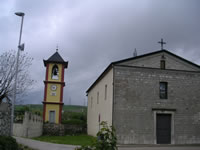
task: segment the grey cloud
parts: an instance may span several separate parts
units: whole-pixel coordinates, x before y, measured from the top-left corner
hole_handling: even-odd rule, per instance
[[[84,1],[80,0],[55,1],[51,0],[39,1],[29,1],[23,0],[14,2],[8,13],[4,8],[5,14],[11,14],[0,16],[0,21],[5,23],[0,24],[0,28],[1,32],[5,38],[0,37],[0,41],[1,49],[6,49],[16,47],[18,39],[19,18],[12,16],[14,12],[20,10],[26,13],[24,25],[23,40],[26,44],[26,50],[34,59],[33,65],[31,71],[32,76],[37,82],[33,91],[38,92],[41,97],[37,97],[34,101],[41,102],[43,99],[43,91],[44,87],[43,83],[45,70],[42,60],[47,59],[55,52],[56,46],[58,44],[60,53],[64,59],[69,61],[69,67],[65,73],[65,77],[66,85],[64,93],[64,101],[68,102],[71,97],[72,104],[82,104],[83,99],[85,99],[85,92],[107,66],[113,61],[131,57],[136,47],[139,55],[161,49],[157,42],[162,38],[167,42],[165,48],[183,57],[199,64],[199,59],[200,53],[199,49],[200,45],[200,22],[199,17],[200,11],[198,7],[200,6],[200,1],[196,0],[176,0],[172,1],[164,0],[163,1],[157,0],[113,0],[109,1],[89,0]],[[4,6],[9,6],[4,0]]]

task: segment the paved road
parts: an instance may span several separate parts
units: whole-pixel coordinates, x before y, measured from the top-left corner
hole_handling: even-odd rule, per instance
[[[41,150],[73,150],[77,147],[76,146],[68,145],[59,144],[55,144],[44,142],[42,142],[34,140],[23,138],[17,137],[13,137],[16,138],[17,142],[30,147],[34,149]],[[153,145],[147,146],[139,146],[133,145],[135,146],[119,146],[118,150],[200,150],[200,145],[192,146],[160,146],[151,146]]]
[[[51,143],[43,142],[38,141],[24,138],[18,137],[14,137],[17,141],[19,143],[27,146],[34,149],[41,150],[73,150],[77,147],[75,146],[69,145],[59,144],[55,144]]]

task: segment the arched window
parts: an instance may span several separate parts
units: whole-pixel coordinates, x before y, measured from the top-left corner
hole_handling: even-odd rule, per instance
[[[160,67],[161,69],[165,69],[165,60],[161,60],[160,63]]]
[[[58,66],[55,64],[52,69],[52,79],[58,79],[59,75]]]

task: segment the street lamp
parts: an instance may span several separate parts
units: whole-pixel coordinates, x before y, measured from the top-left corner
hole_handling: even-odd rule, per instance
[[[17,12],[14,14],[20,17],[22,17],[21,24],[20,33],[18,47],[16,62],[15,71],[14,85],[13,94],[12,108],[11,117],[11,136],[13,135],[13,131],[14,115],[14,107],[16,99],[16,95],[17,81],[18,70],[19,58],[20,50],[23,51],[24,49],[24,44],[21,44],[22,30],[23,26],[23,22],[25,14],[22,12]]]

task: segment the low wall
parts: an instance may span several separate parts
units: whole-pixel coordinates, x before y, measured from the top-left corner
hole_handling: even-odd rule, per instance
[[[45,123],[43,127],[43,134],[46,135],[61,136],[63,136],[65,132],[64,127],[64,125],[60,124],[49,123]]]
[[[11,104],[9,103],[2,102],[0,105],[0,135],[7,136],[11,135],[10,134],[11,126]]]
[[[24,118],[23,119],[23,123],[14,123],[13,128],[13,132],[14,136],[24,137],[28,137],[29,138],[41,136],[43,132],[43,121],[41,116],[36,115],[29,112],[25,112]]]
[[[66,136],[67,135],[71,135],[83,133],[87,133],[87,131],[86,127],[85,127],[82,125],[71,125],[65,124],[64,127]]]
[[[84,126],[79,125],[75,125],[59,124],[49,123],[45,123],[43,127],[43,134],[46,135],[60,136],[67,135],[73,135],[82,133],[86,133],[86,128],[82,127]]]

